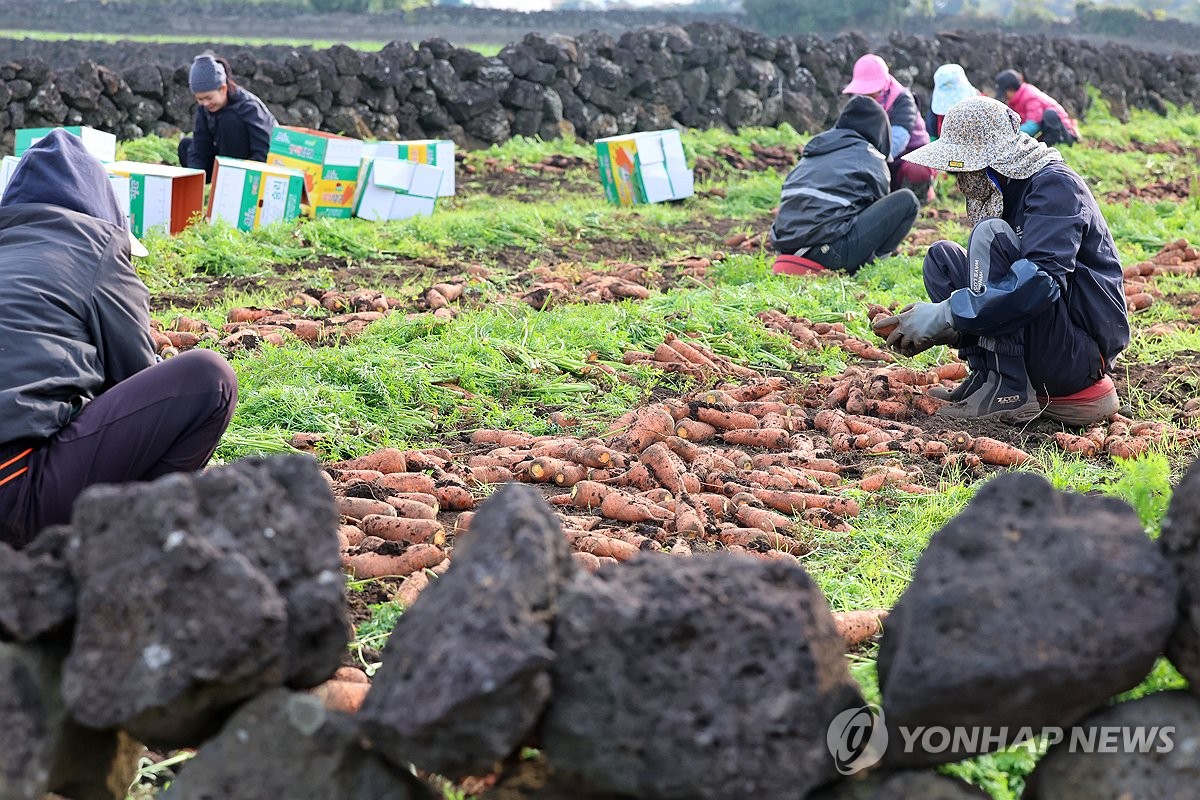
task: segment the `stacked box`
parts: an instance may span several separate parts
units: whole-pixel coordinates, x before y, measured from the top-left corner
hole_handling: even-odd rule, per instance
[[[596,139],[601,181],[609,201],[622,205],[663,202],[685,198],[693,194],[694,175],[686,160],[679,130],[663,130]]]
[[[277,221],[294,219],[300,215],[301,205],[307,201],[305,172],[281,166],[224,157],[216,157],[206,217],[211,221],[222,220],[245,232]]]
[[[114,134],[101,131],[85,126],[69,126],[62,129],[82,139],[86,149],[102,162],[115,162],[116,138]],[[17,129],[15,137],[14,155],[19,158],[28,149],[55,128],[54,127]]]
[[[358,191],[354,205],[354,216],[375,221],[396,220],[420,215],[427,216],[432,214],[445,173],[441,168],[406,160],[376,157],[365,160],[358,181]]]
[[[388,158],[405,160],[442,168],[444,175],[438,196],[453,196],[455,192],[455,143],[451,140],[428,140],[369,142],[364,145],[363,158]]]
[[[269,164],[300,170],[305,174],[306,188],[313,215],[320,217],[352,217],[357,176],[361,165],[364,142],[359,140],[305,128],[276,126],[272,134],[267,160]]]
[[[127,196],[131,232],[140,238],[154,230],[168,234],[176,234],[183,230],[203,211],[204,199],[205,174],[204,170],[122,161],[105,165],[111,176],[125,178],[127,182]]]

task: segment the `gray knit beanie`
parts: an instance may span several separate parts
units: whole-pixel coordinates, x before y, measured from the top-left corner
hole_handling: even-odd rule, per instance
[[[209,54],[196,56],[190,69],[189,80],[190,89],[194,94],[217,90],[228,81],[224,67]]]

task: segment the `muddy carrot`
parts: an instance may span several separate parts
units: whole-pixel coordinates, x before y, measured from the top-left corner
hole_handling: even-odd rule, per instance
[[[378,515],[370,515],[362,520],[362,527],[366,535],[379,537],[387,541],[398,541],[416,544],[428,543],[439,545],[445,542],[445,529],[436,519],[418,518],[406,518]]]
[[[1126,305],[1128,310],[1132,312],[1143,310],[1150,307],[1154,301],[1153,296],[1147,293],[1142,292],[1131,295],[1126,298]]]
[[[506,467],[498,465],[494,466],[485,466],[471,467],[465,478],[470,485],[491,485],[504,483],[516,480],[513,472]]]
[[[591,471],[585,466],[569,461],[561,461],[553,477],[553,483],[558,486],[568,488],[573,486],[580,481],[587,479]]]
[[[672,414],[659,404],[644,410],[630,426],[628,430],[614,437],[609,444],[612,448],[621,451],[638,454],[654,443],[674,434],[676,421]]]
[[[413,519],[426,519],[433,520],[437,518],[438,508],[436,500],[431,504],[396,496],[392,496],[384,499],[395,511],[396,516]]]
[[[589,480],[582,480],[573,485],[570,496],[576,508],[585,509],[598,508],[605,496],[612,490],[604,484]]]
[[[365,535],[361,529],[355,525],[340,525],[337,533],[340,545],[344,549],[350,547],[358,546],[362,541]]]
[[[666,520],[670,515],[666,510],[659,507],[642,498],[614,490],[604,496],[601,501],[600,508],[602,515],[611,520],[631,523]]]
[[[440,483],[434,487],[431,493],[437,500],[441,509],[449,511],[461,511],[473,509],[477,501],[468,488],[462,485],[453,483]]]
[[[397,472],[385,474],[374,482],[377,487],[398,492],[418,492],[434,494],[435,482],[433,478],[423,473],[415,472]]]
[[[422,570],[410,574],[399,586],[393,597],[406,611],[417,599],[421,592],[428,588],[431,582],[427,573]]]
[[[669,449],[665,443],[659,442],[649,447],[640,454],[640,461],[649,470],[651,474],[660,485],[676,495],[684,491],[682,476],[686,469],[685,463]]]
[[[335,497],[335,507],[341,516],[360,520],[369,515],[381,515],[396,516],[396,510],[386,502],[370,498],[354,497]]]
[[[835,628],[848,649],[858,647],[879,635],[883,629],[883,623],[889,615],[889,611],[885,609],[871,609],[833,613]]]
[[[1142,437],[1124,436],[1110,436],[1105,439],[1104,449],[1112,457],[1125,459],[1136,458],[1150,449],[1151,441]]]
[[[808,508],[823,508],[840,517],[858,516],[859,510],[858,504],[850,499],[812,493],[753,489],[749,492],[770,508],[787,513],[798,513]]]
[[[676,424],[676,435],[680,438],[690,441],[700,443],[712,438],[717,432],[716,427],[707,423],[685,417]]]
[[[791,518],[767,509],[760,508],[747,504],[737,506],[734,516],[736,520],[744,525],[768,532],[791,532],[795,530],[795,523]]]
[[[1096,442],[1085,436],[1081,436],[1065,432],[1056,432],[1053,436],[1055,443],[1065,451],[1089,457],[1094,456],[1098,453],[1099,447]]]
[[[567,451],[564,457],[574,462],[590,468],[608,468],[614,465],[614,455],[619,459],[619,454],[600,444],[574,446]]]
[[[751,429],[756,429],[760,426],[758,418],[750,414],[702,406],[698,406],[694,411],[693,416],[699,420],[722,430]]]
[[[434,567],[445,560],[445,553],[437,546],[430,544],[418,544],[409,548],[399,555],[385,555],[377,553],[365,553],[345,558],[343,563],[355,579],[362,580],[389,577],[404,577],[417,570]]]
[[[613,558],[619,561],[626,561],[639,553],[639,549],[635,546],[626,542],[596,533],[590,533],[571,537],[573,547],[577,550],[590,553],[598,557],[604,557]]]
[[[594,572],[601,567],[601,562],[598,557],[591,553],[579,551],[575,551],[571,553],[572,559],[589,572]]]

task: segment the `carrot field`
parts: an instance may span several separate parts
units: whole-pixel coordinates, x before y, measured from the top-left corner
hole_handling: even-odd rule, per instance
[[[161,348],[211,347],[227,355],[241,380],[238,412],[217,453],[218,461],[301,449],[324,462],[346,523],[341,533],[356,635],[344,662],[371,675],[393,622],[447,564],[476,504],[506,480],[541,486],[584,566],[605,569],[648,549],[678,556],[726,549],[769,559],[798,560],[820,585],[834,611],[889,608],[900,596],[930,535],[965,506],[980,485],[1004,469],[1038,471],[1059,488],[1118,496],[1130,502],[1154,537],[1174,482],[1200,449],[1200,199],[1200,116],[1176,110],[1164,118],[1139,111],[1125,124],[1108,116],[1099,100],[1082,128],[1084,142],[1061,152],[1097,195],[1125,264],[1134,335],[1113,376],[1126,406],[1114,420],[1084,432],[1039,420],[1024,428],[943,421],[925,389],[964,374],[952,351],[940,346],[911,360],[890,352],[870,328],[872,306],[892,308],[924,297],[920,271],[925,249],[937,239],[967,240],[961,197],[945,176],[898,253],[849,276],[775,277],[765,239],[783,180],[808,137],[789,128],[688,132],[683,139],[697,178],[697,195],[679,203],[623,208],[607,204],[598,181],[595,152],[582,142],[522,140],[460,156],[457,196],[441,199],[433,217],[386,223],[327,219],[282,223],[250,234],[200,223],[175,239],[148,238],[151,256],[140,263]],[[1037,756],[1037,744],[945,767],[1002,800],[1018,797]],[[132,796],[151,796],[185,754],[148,757]],[[847,656],[866,696],[876,698],[873,644],[866,642]],[[147,138],[122,144],[127,159],[171,160],[175,142]],[[1138,692],[1177,686],[1183,681],[1164,661]],[[447,797],[469,797],[479,789],[469,782],[444,789]]]

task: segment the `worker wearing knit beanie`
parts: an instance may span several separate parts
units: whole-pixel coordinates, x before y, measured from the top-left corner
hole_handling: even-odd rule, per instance
[[[195,57],[189,73],[189,86],[198,104],[192,136],[182,138],[177,155],[182,166],[205,170],[207,177],[211,180],[215,156],[224,156],[265,162],[276,120],[260,99],[234,82],[227,61],[208,53]]]

